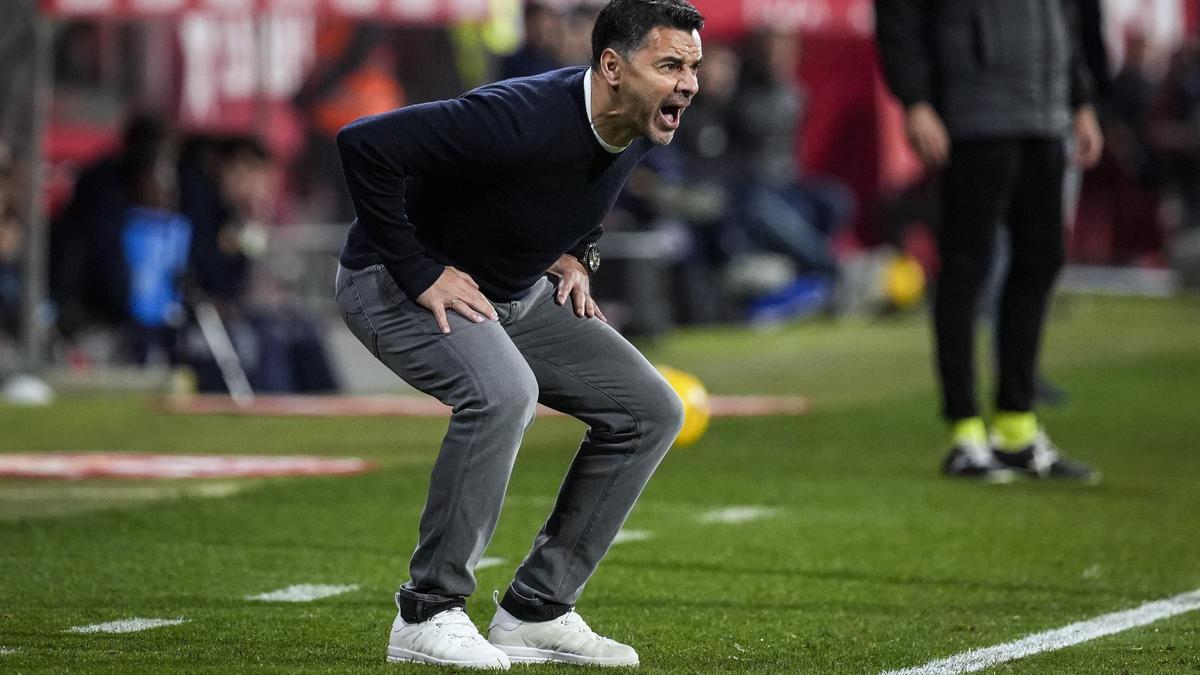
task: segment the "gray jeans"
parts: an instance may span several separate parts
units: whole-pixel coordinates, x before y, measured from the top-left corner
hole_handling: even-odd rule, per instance
[[[396,594],[405,621],[421,621],[444,609],[464,604],[476,586],[473,570],[493,535],[521,438],[534,418],[536,402],[571,415],[590,426],[563,481],[553,510],[517,571],[502,605],[524,620],[544,620],[569,612],[683,424],[682,403],[655,368],[615,330],[600,320],[576,318],[570,304],[556,305],[552,281],[542,278],[519,300],[494,304],[500,319],[477,324],[448,311],[451,333],[441,333],[432,314],[404,295],[381,264],[359,270],[337,269],[336,301],[350,330],[378,359],[410,385],[452,407],[452,416],[432,473],[428,498],[421,517],[418,544],[410,562],[410,579]]]

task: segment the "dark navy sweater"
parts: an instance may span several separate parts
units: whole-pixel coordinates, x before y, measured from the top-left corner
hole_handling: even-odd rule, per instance
[[[337,140],[346,181],[357,212],[340,257],[342,265],[353,270],[382,263],[409,298],[416,299],[451,265],[471,275],[489,298],[502,302],[520,297],[563,254],[600,237],[601,225],[635,165],[654,145],[640,137],[622,153],[611,154],[598,144],[586,115],[583,86],[585,68],[578,67],[486,85],[453,100],[416,105],[359,120],[342,129]]]

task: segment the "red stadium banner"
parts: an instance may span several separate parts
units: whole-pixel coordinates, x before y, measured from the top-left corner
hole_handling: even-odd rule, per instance
[[[728,39],[763,26],[767,26],[806,33],[838,34],[848,36],[868,36],[872,34],[874,22],[873,4],[870,0],[692,0],[706,18],[705,36],[717,39]]]
[[[40,0],[43,13],[56,17],[133,18],[172,16],[193,12],[204,12],[228,15],[245,15],[268,12],[306,14],[330,14],[368,19],[412,23],[444,23],[486,19],[489,14],[489,0]]]

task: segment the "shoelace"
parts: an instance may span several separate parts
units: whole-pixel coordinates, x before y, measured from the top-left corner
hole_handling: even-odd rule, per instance
[[[589,637],[598,641],[616,643],[612,639],[602,636],[594,632],[580,615],[573,611],[564,615],[559,619],[559,623],[565,627],[572,628],[578,632],[588,634]]]
[[[434,618],[433,625],[438,628],[451,628],[446,633],[446,637],[458,640],[462,646],[468,647],[485,641],[467,615],[459,609],[452,609],[438,615]]]

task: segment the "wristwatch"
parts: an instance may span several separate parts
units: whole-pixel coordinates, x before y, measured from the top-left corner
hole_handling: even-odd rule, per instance
[[[601,261],[597,242],[590,242],[585,245],[570,252],[576,258],[582,263],[589,274],[594,274],[598,271]]]

